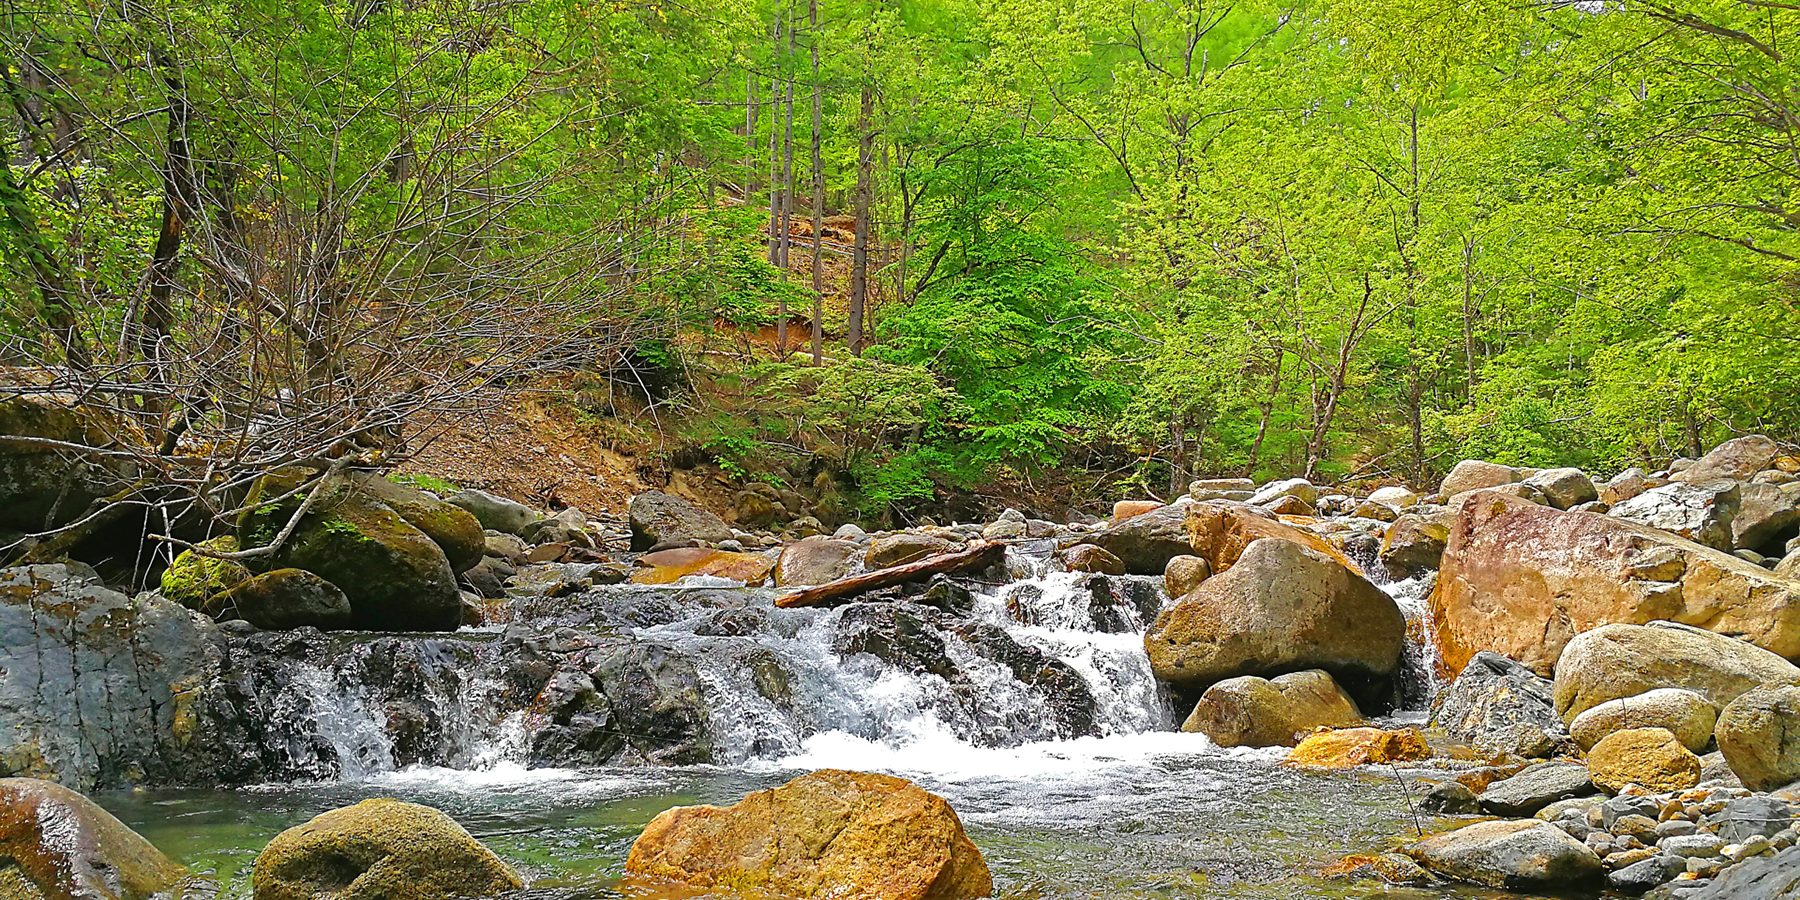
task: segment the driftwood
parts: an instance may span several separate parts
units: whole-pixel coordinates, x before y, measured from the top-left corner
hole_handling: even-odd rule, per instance
[[[1004,561],[1005,544],[978,540],[963,550],[931,556],[924,559],[843,578],[829,583],[797,591],[775,599],[775,606],[785,608],[828,606],[848,601],[864,593],[913,581],[922,580],[938,574],[952,574],[985,569]]]

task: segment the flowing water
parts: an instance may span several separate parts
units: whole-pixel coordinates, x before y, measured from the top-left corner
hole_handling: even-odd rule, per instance
[[[1413,812],[1420,771],[1302,772],[1280,765],[1281,750],[1220,750],[1203,737],[1175,732],[1176,712],[1151,676],[1141,634],[1162,601],[1156,579],[1111,578],[1050,571],[1043,553],[1019,552],[1008,563],[1017,581],[924,600],[952,610],[944,616],[917,603],[858,604],[829,610],[773,610],[766,591],[706,583],[667,588],[615,588],[515,603],[513,625],[446,636],[312,637],[250,648],[257,667],[237,675],[239,689],[265,712],[258,763],[271,782],[242,788],[144,791],[95,798],[169,854],[214,877],[222,898],[246,898],[249,868],[268,838],[322,811],[372,796],[395,796],[444,809],[523,872],[532,886],[523,896],[560,900],[627,895],[618,883],[623,860],[641,826],[670,805],[728,802],[815,768],[836,767],[901,774],[950,799],[995,872],[1000,896],[1019,898],[1474,898],[1500,895],[1458,888],[1419,889],[1323,878],[1319,871],[1347,854],[1378,852],[1444,823]],[[575,696],[590,697],[589,667],[624,690],[574,716],[549,710],[580,705],[515,690],[521,666],[555,687],[574,673]],[[1434,689],[1426,641],[1409,658],[1403,705],[1420,710]],[[1423,615],[1424,584],[1385,584],[1413,621]],[[580,756],[604,738],[606,758]]]

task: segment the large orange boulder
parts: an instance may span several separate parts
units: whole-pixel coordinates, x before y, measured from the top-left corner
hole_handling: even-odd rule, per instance
[[[50,782],[26,778],[0,778],[0,897],[100,900],[139,900],[169,889],[186,875],[185,870],[83,795]]]
[[[670,584],[689,576],[711,576],[754,585],[760,584],[769,576],[774,564],[768,555],[700,548],[676,548],[647,554],[637,560],[638,569],[632,574],[631,581],[638,584]]]
[[[1214,575],[1230,568],[1253,542],[1265,538],[1278,538],[1318,552],[1356,573],[1361,574],[1360,568],[1337,547],[1321,535],[1289,524],[1248,505],[1229,501],[1210,501],[1193,504],[1187,508],[1184,529],[1190,554],[1205,559]]]
[[[1594,513],[1563,511],[1485,490],[1462,499],[1449,535],[1431,605],[1440,656],[1451,671],[1459,671],[1477,651],[1490,650],[1517,660],[1548,676],[1566,644],[1576,635],[1610,623],[1641,624],[1665,619],[1738,636],[1787,658],[1800,656],[1800,582],[1776,575],[1743,560],[1655,529]]]
[[[1331,730],[1320,730],[1306,737],[1290,752],[1285,761],[1291,765],[1313,768],[1346,769],[1360,766],[1429,759],[1432,752],[1417,728],[1387,730],[1371,727],[1357,727]]]
[[[956,900],[991,896],[994,885],[987,865],[947,802],[901,778],[839,770],[822,770],[795,779],[780,787],[752,793],[730,807],[701,806],[672,808],[655,817],[634,843],[624,868],[628,875],[676,881],[708,891],[720,890],[756,896],[779,895],[796,898],[856,897],[871,900]]]

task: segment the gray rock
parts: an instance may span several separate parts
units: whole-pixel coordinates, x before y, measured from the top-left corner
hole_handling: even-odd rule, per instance
[[[1750,550],[1780,556],[1786,537],[1792,535],[1794,527],[1800,524],[1800,486],[1783,487],[1759,483],[1740,484],[1740,504],[1732,523],[1733,545],[1740,550]]]
[[[1654,822],[1659,812],[1659,806],[1654,798],[1646,796],[1628,796],[1612,797],[1599,805],[1602,826],[1611,832],[1616,821],[1624,816],[1641,816],[1649,818]]]
[[[1734,482],[1714,481],[1703,483],[1678,482],[1649,490],[1631,499],[1612,505],[1608,515],[1666,531],[1703,545],[1730,553],[1734,546],[1732,525],[1741,501],[1740,487]]]
[[[1553,684],[1519,663],[1489,651],[1478,652],[1450,686],[1441,695],[1432,721],[1454,739],[1464,741],[1485,752],[1510,754],[1526,758],[1548,756],[1569,739],[1553,703]]]
[[[1317,488],[1304,478],[1293,478],[1269,483],[1253,494],[1249,501],[1252,505],[1268,505],[1285,498],[1291,497],[1310,505],[1318,500],[1319,493]]]
[[[1541,491],[1550,506],[1558,509],[1567,510],[1581,504],[1596,500],[1599,494],[1592,480],[1580,470],[1575,468],[1555,468],[1543,470],[1525,479],[1524,483]]]
[[[673,541],[717,542],[732,539],[731,529],[717,516],[680,497],[657,491],[653,491],[633,496],[627,505],[631,531],[631,549],[642,551]]]
[[[1736,697],[1721,711],[1715,733],[1719,748],[1728,764],[1747,787],[1757,790],[1772,790],[1800,780],[1800,679],[1785,682],[1767,683]]]
[[[1728,843],[1740,844],[1755,838],[1773,838],[1795,822],[1794,811],[1788,803],[1770,796],[1754,795],[1731,800],[1720,813],[1708,817],[1709,824],[1717,824],[1719,837]]]
[[[1609,873],[1607,878],[1608,886],[1629,893],[1643,893],[1671,881],[1686,871],[1686,860],[1672,855],[1660,854]]]
[[[1428,811],[1444,815],[1465,815],[1480,812],[1476,794],[1465,785],[1454,780],[1441,782],[1433,787],[1420,802],[1420,807]]]
[[[253,577],[237,585],[216,601],[216,609],[209,608],[207,612],[222,621],[237,617],[261,629],[290,629],[309,626],[329,631],[352,628],[353,613],[350,601],[343,591],[316,574],[300,569],[286,568],[273,570]]]
[[[1470,490],[1498,487],[1516,482],[1523,476],[1513,467],[1477,460],[1465,460],[1458,463],[1440,484],[1440,495],[1445,499]]]
[[[513,535],[520,535],[526,527],[543,517],[529,506],[480,490],[466,489],[446,498],[446,502],[463,509],[474,515],[483,528]]]
[[[1509,778],[1493,783],[1479,797],[1482,809],[1492,814],[1504,816],[1530,816],[1556,800],[1592,795],[1596,790],[1590,781],[1586,767],[1578,763],[1547,762],[1534,765]]]
[[[1184,498],[1172,504],[1132,517],[1089,536],[1084,542],[1097,545],[1116,555],[1125,565],[1129,573],[1143,575],[1161,575],[1171,557],[1194,553],[1184,529],[1188,508],[1194,501]]]
[[[1690,858],[1706,858],[1717,856],[1725,843],[1717,835],[1703,833],[1673,836],[1662,839],[1658,845],[1660,849],[1669,854]]]
[[[1551,887],[1562,889],[1574,887],[1599,878],[1603,871],[1600,856],[1556,827],[1536,820],[1483,822],[1419,842],[1406,850],[1426,868],[1447,878],[1511,891]]]
[[[1770,468],[1781,448],[1775,441],[1765,435],[1749,435],[1724,442],[1676,475],[1676,480],[1694,483],[1702,483],[1721,479],[1747,481],[1760,471]]]
[[[1661,479],[1652,479],[1640,468],[1634,467],[1621,472],[1598,487],[1598,500],[1610,506],[1637,496],[1645,491],[1664,483]]]
[[[1758,857],[1730,867],[1720,874],[1712,884],[1688,896],[1690,900],[1800,900],[1800,848],[1795,846],[1772,856]]]

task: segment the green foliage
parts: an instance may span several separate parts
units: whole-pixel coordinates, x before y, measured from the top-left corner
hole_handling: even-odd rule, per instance
[[[454,494],[463,490],[460,486],[444,478],[427,474],[409,474],[393,474],[388,476],[389,480],[397,484],[433,493],[441,496]]]

